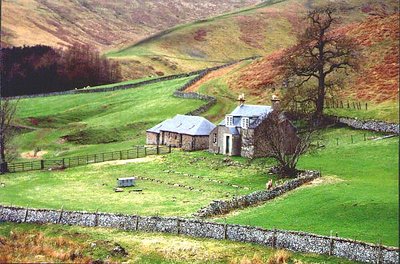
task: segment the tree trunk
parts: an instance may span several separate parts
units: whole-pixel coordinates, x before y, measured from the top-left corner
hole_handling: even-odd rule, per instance
[[[318,91],[316,103],[316,109],[314,114],[314,118],[317,120],[321,120],[323,115],[324,106],[325,90],[325,76],[322,68],[322,71],[320,71],[318,81]]]
[[[7,167],[5,151],[5,143],[3,137],[0,137],[0,174],[6,173],[8,171]]]

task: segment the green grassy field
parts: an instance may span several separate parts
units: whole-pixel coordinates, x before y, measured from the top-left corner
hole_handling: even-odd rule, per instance
[[[61,208],[79,210],[115,212],[149,215],[170,215],[189,216],[213,200],[228,198],[266,188],[265,184],[271,176],[267,172],[273,161],[266,159],[259,159],[252,161],[239,157],[226,160],[224,156],[211,154],[206,152],[187,152],[176,151],[162,157],[150,157],[137,163],[119,164],[97,164],[58,171],[29,172],[3,175],[0,180],[6,184],[0,193],[0,200],[5,204],[43,208]],[[380,134],[341,128],[333,128],[322,132],[315,144],[326,146],[304,156],[299,163],[299,168],[321,170],[323,175],[321,180],[260,206],[235,212],[217,220],[256,226],[304,231],[327,235],[332,231],[342,237],[347,237],[375,243],[380,241],[388,245],[398,245],[398,138],[371,141]],[[143,193],[130,192],[115,193],[116,178],[126,176],[146,177],[154,180],[139,180],[137,188],[143,189]],[[236,185],[244,188],[236,188],[231,185]],[[160,184],[157,180],[165,181]]]
[[[179,113],[184,114],[201,106],[205,102],[198,100],[191,100],[175,98],[171,94],[191,78],[180,79],[147,85],[134,89],[112,92],[57,96],[41,98],[25,99],[20,100],[18,104],[17,122],[37,128],[32,131],[18,135],[15,139],[20,153],[32,151],[36,148],[49,152],[43,157],[48,158],[78,155],[126,149],[134,145],[145,143],[145,131],[156,124]]]
[[[2,175],[0,179],[7,186],[0,191],[0,201],[4,204],[12,204],[37,208],[51,208],[58,209],[62,207],[69,210],[80,210],[112,212],[146,215],[190,216],[203,206],[208,205],[213,199],[222,199],[249,193],[264,188],[265,184],[269,179],[274,177],[266,173],[268,166],[273,163],[266,161],[259,161],[252,163],[240,158],[236,158],[227,163],[224,156],[210,154],[206,152],[198,152],[188,153],[175,150],[172,154],[161,156],[151,156],[138,162],[117,164],[113,163],[99,164],[73,168],[62,171],[39,171]],[[155,180],[137,180],[137,186],[128,188],[123,193],[115,193],[116,178],[129,176],[144,177]],[[144,192],[128,192],[133,189],[140,189]],[[259,168],[259,164],[267,163],[266,167]],[[156,180],[163,180],[162,184]]]
[[[26,261],[30,262],[34,259],[39,262],[76,262],[78,257],[86,262],[101,259],[108,262],[151,263],[228,263],[232,264],[255,263],[267,263],[269,259],[282,255],[288,263],[355,263],[346,260],[325,256],[310,254],[291,253],[286,251],[278,251],[257,245],[223,241],[219,241],[164,234],[152,234],[136,232],[127,232],[110,229],[74,227],[70,226],[24,224],[17,224],[1,223],[0,228],[0,239],[5,246],[0,261],[9,262]],[[119,244],[129,254],[125,256],[112,250]],[[12,248],[17,246],[22,249],[17,252]]]
[[[321,144],[325,143],[326,147],[311,154],[308,154],[301,158],[299,166],[303,168],[321,170],[323,177],[321,183],[303,187],[287,195],[283,198],[276,199],[261,206],[246,209],[227,216],[228,223],[248,224],[270,228],[280,228],[292,230],[300,230],[327,235],[332,231],[342,237],[347,237],[375,243],[381,242],[389,245],[398,246],[399,229],[398,187],[398,138],[375,141],[364,141],[364,132],[342,129],[329,130],[324,133],[325,141],[321,140]],[[337,147],[336,138],[340,139]],[[351,141],[351,135],[353,135],[353,145]],[[366,134],[367,139],[372,135]]]
[[[399,100],[392,100],[394,101],[389,101],[378,104],[369,102],[366,110],[365,107],[365,101],[362,105],[362,110],[343,108],[337,108],[325,109],[325,113],[335,115],[361,119],[362,120],[380,120],[392,123],[399,123]]]

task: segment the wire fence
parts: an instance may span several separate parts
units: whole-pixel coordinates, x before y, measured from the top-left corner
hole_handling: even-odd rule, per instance
[[[142,146],[137,146],[133,148],[126,150],[107,152],[71,157],[61,158],[63,159],[44,160],[40,160],[27,162],[7,163],[2,166],[6,166],[7,171],[12,173],[17,172],[21,172],[39,170],[52,170],[61,169],[96,163],[107,162],[105,161],[123,160],[139,158],[145,157],[149,155],[157,155],[171,153],[171,147],[167,146],[156,146],[152,147]]]
[[[362,134],[346,135],[339,137],[326,137],[317,138],[313,141],[312,145],[315,147],[320,148],[328,146],[337,146],[353,144],[364,142],[372,140],[379,140],[396,136],[397,135],[389,135],[381,136],[371,133],[364,133]]]
[[[350,100],[345,101],[341,100],[327,99],[325,102],[325,104],[326,108],[337,109],[339,108],[344,109],[344,108],[356,110],[368,110],[368,104],[367,102],[363,103],[358,101],[348,101]]]

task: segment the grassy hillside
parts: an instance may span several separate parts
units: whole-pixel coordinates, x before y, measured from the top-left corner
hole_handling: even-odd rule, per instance
[[[219,14],[261,2],[258,0],[246,0],[242,1],[226,0],[221,1],[211,0],[196,2],[186,0],[174,1],[134,1],[122,0],[113,2],[101,0],[56,1],[38,0],[8,0],[2,2],[2,17],[1,44],[17,46],[41,44],[60,47],[70,44],[75,41],[90,44],[102,50],[113,48],[135,42],[143,38],[176,25]]]
[[[34,260],[38,262],[93,262],[99,259],[112,263],[122,262],[137,263],[219,263],[241,264],[246,263],[266,263],[270,259],[276,259],[280,257],[287,261],[298,263],[355,263],[346,260],[325,256],[319,256],[311,254],[303,254],[272,250],[268,248],[256,245],[224,241],[218,241],[207,239],[191,238],[182,236],[159,234],[150,234],[135,232],[127,232],[109,229],[48,225],[43,226],[30,224],[8,224],[2,223],[0,227],[0,239],[5,247],[0,262],[30,262]],[[127,255],[119,254],[113,250],[118,245],[125,249]],[[21,248],[17,253],[14,249]]]
[[[179,113],[184,114],[201,106],[204,102],[197,100],[186,100],[173,97],[172,93],[191,78],[184,78],[175,80],[152,84],[133,89],[112,92],[70,95],[25,99],[19,101],[17,114],[18,122],[35,128],[35,130],[18,135],[15,140],[20,153],[31,151],[37,148],[48,153],[44,157],[56,157],[70,155],[76,155],[84,153],[95,153],[129,148],[133,145],[145,143],[145,131],[156,124]]]
[[[268,169],[275,163],[268,159],[249,160],[239,157],[229,158],[204,152],[184,152],[176,151],[164,157],[155,157],[129,162],[115,162],[78,167],[59,171],[41,171],[1,175],[0,179],[5,185],[0,194],[1,203],[43,208],[79,210],[115,212],[149,215],[155,214],[189,216],[215,199],[226,199],[266,188],[265,184],[271,177],[276,180],[275,176],[268,174]],[[318,143],[326,146],[314,152],[306,155],[300,160],[299,168],[321,170],[323,178],[279,198],[260,206],[234,212],[218,220],[262,227],[305,231],[326,235],[332,231],[342,237],[354,238],[374,243],[381,242],[388,245],[398,245],[398,197],[398,138],[371,141],[380,134],[341,128],[323,130]],[[114,193],[116,178],[127,176],[145,177],[152,180],[138,180],[137,188],[143,189],[142,193],[129,193],[130,187],[124,193]],[[91,148],[82,148],[82,152],[90,153]]]
[[[108,56],[122,61],[136,69],[136,74],[144,73],[155,74],[155,72],[166,74],[178,71],[188,71],[237,59],[257,55],[267,55],[294,44],[296,35],[303,26],[302,18],[308,9],[315,6],[329,3],[329,1],[283,0],[269,0],[254,7],[176,27],[167,30],[135,44],[116,51],[109,52]],[[345,9],[341,11],[341,22],[346,25],[361,21],[371,13],[381,15],[386,15],[394,10],[397,5],[397,1],[372,1],[346,0],[341,2]]]
[[[150,157],[129,162],[111,162],[69,169],[62,171],[40,171],[5,175],[0,177],[1,181],[6,185],[0,194],[1,204],[11,204],[28,205],[34,208],[49,208],[58,209],[79,210],[113,212],[129,214],[175,216],[182,216],[189,217],[199,209],[209,204],[212,200],[228,198],[237,195],[247,194],[264,188],[266,181],[275,177],[258,168],[258,163],[250,164],[244,159],[235,159],[236,162],[228,166],[224,156],[216,156],[205,152],[187,153],[178,151],[162,157]],[[144,177],[154,180],[144,180],[138,179],[135,187],[126,188],[123,193],[115,193],[116,179],[129,176]],[[144,192],[128,192],[133,189],[142,189]]]
[[[348,101],[346,100],[362,102],[363,110],[345,109],[329,109],[326,113],[368,119],[377,119],[392,122],[398,122],[398,103],[399,71],[399,48],[398,37],[400,33],[398,21],[399,13],[389,14],[391,8],[388,8],[387,14],[379,16],[373,15],[372,11],[363,15],[362,20],[342,25],[335,31],[339,34],[345,34],[353,38],[361,46],[364,59],[361,63],[359,72],[347,76],[345,84],[339,96],[339,100]],[[273,64],[275,60],[279,60],[284,54],[282,50],[278,50],[250,64],[245,63],[209,74],[203,81],[188,89],[192,91],[197,91],[218,96],[220,104],[219,108],[231,109],[238,94],[245,93],[249,102],[269,104],[269,100],[273,87],[280,88],[282,79]],[[208,112],[208,116],[214,119],[219,119],[223,116],[218,113],[218,109]],[[365,103],[369,105],[365,111]]]
[[[108,53],[108,57],[136,63],[138,67],[146,65],[161,73],[169,74],[178,71],[189,71],[226,62],[237,59],[269,53],[279,48],[286,47],[294,43],[293,32],[294,25],[298,24],[296,15],[289,11],[293,9],[304,10],[302,1],[268,1],[255,7],[232,13],[175,27],[148,39],[143,40],[132,46]]]
[[[226,218],[229,223],[249,224],[269,228],[282,228],[292,230],[300,230],[327,235],[332,231],[342,237],[350,237],[376,243],[380,241],[386,244],[397,246],[399,242],[398,223],[399,225],[398,190],[398,138],[375,141],[363,141],[363,132],[344,129],[325,131],[323,143],[326,147],[312,154],[308,154],[301,158],[299,165],[304,168],[321,170],[323,176],[322,181],[299,189],[289,194],[282,199],[277,199],[264,205],[243,210],[232,214]],[[353,135],[355,143],[352,144],[350,135]],[[336,138],[339,138],[339,146],[336,145]]]

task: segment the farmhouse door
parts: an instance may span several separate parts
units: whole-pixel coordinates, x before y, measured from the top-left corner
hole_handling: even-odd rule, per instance
[[[230,135],[226,135],[225,137],[225,141],[224,144],[225,142],[224,154],[229,155],[231,155],[231,137]]]

